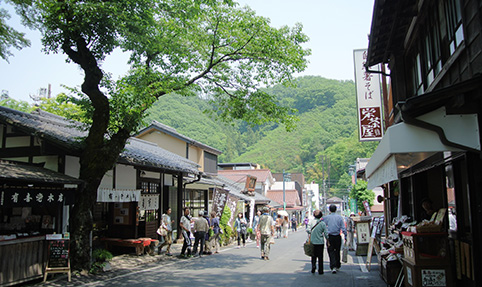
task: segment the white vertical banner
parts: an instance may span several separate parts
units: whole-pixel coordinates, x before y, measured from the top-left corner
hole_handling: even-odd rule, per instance
[[[368,141],[381,140],[383,136],[382,117],[382,105],[381,98],[380,77],[380,73],[371,73],[367,72],[365,66],[367,59],[367,49],[362,49],[358,50],[354,50],[355,81],[356,85],[357,106],[359,133],[359,141]],[[377,66],[371,67],[370,70],[379,71],[380,69],[378,64]]]
[[[159,194],[142,194],[140,195],[139,206],[140,210],[155,210],[159,209]]]

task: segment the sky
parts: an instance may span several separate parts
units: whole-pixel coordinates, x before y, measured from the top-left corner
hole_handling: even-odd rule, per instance
[[[249,5],[257,14],[271,19],[271,25],[278,28],[285,25],[292,27],[295,23],[302,23],[303,31],[310,39],[303,47],[311,49],[312,55],[308,58],[309,64],[305,71],[294,76],[312,75],[339,80],[354,80],[353,50],[367,48],[374,0],[237,0],[242,6]],[[29,30],[19,24],[18,18],[4,1],[0,1],[0,5],[8,10],[12,17],[7,23],[18,30],[26,33],[26,37],[31,40],[31,46],[20,50],[10,50],[14,54],[8,58],[9,63],[0,58],[0,91],[6,90],[12,99],[32,102],[29,95],[38,95],[40,88],[47,88],[50,83],[52,96],[67,91],[61,86],[79,87],[83,79],[83,72],[74,63],[66,63],[67,57],[63,54],[54,54],[46,55],[42,50],[39,32]],[[104,69],[112,73],[114,77],[122,75],[127,71],[127,56],[120,52],[116,51],[108,57],[103,65]]]

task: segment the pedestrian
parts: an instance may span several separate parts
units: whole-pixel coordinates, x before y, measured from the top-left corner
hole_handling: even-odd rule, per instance
[[[313,213],[314,219],[309,222],[307,230],[306,230],[310,237],[310,240],[313,245],[313,254],[311,257],[311,261],[312,265],[311,273],[315,273],[316,269],[316,263],[318,258],[318,272],[320,275],[324,273],[323,266],[323,258],[324,246],[325,238],[328,239],[328,234],[326,224],[321,220],[322,216],[322,212],[319,210],[315,210]]]
[[[282,225],[282,233],[284,238],[288,238],[289,224],[289,218],[288,216],[284,216],[283,218]]]
[[[253,220],[253,230],[256,234],[256,240],[257,248],[261,247],[260,246],[260,233],[257,227],[259,223],[259,219],[261,215],[261,211],[259,210],[258,210],[256,215]]]
[[[276,220],[275,225],[277,238],[280,238],[281,236],[281,231],[282,223],[283,219],[282,219],[281,215],[278,214]]]
[[[261,258],[265,260],[269,260],[270,246],[270,242],[272,237],[274,237],[275,231],[273,225],[274,225],[273,218],[269,214],[269,207],[263,207],[263,213],[260,217],[257,227],[260,233],[261,253]]]
[[[304,222],[305,228],[309,228],[308,227],[309,220],[307,216],[304,218],[303,224]]]
[[[293,215],[291,219],[291,228],[292,232],[296,232],[297,230],[297,220],[295,215]]]
[[[211,240],[210,240],[212,236],[211,220],[210,219],[209,214],[207,211],[203,211],[203,216],[206,220],[208,224],[208,227],[205,237],[204,251],[203,254],[210,255],[212,254],[211,250],[212,244]]]
[[[210,238],[212,248],[216,251],[213,253],[219,253],[219,248],[220,224],[219,219],[216,215],[216,212],[212,210],[210,218],[211,225],[210,227],[213,231],[213,236],[211,237]]]
[[[203,252],[205,243],[206,232],[207,232],[209,228],[207,220],[203,217],[205,211],[201,210],[197,213],[199,214],[198,218],[194,221],[194,227],[195,233],[194,232],[195,240],[195,241],[193,249],[193,255],[196,256],[202,257]],[[200,249],[199,254],[197,252],[199,244],[200,244]]]
[[[341,267],[340,254],[342,239],[340,233],[342,232],[344,236],[346,245],[347,233],[343,217],[335,213],[337,208],[335,205],[330,205],[329,209],[330,213],[329,215],[324,217],[324,221],[327,226],[328,234],[328,251],[330,262],[330,268],[333,274],[337,273]]]
[[[234,227],[236,229],[237,233],[237,238],[238,244],[237,248],[240,248],[241,239],[242,239],[243,245],[244,248],[246,245],[247,224],[247,222],[243,215],[243,213],[238,213],[238,216],[235,222]]]
[[[183,244],[181,251],[180,257],[183,258],[191,257],[192,256],[192,252],[191,248],[192,246],[192,242],[190,237],[191,233],[191,220],[190,211],[188,207],[184,207],[184,215],[181,217],[180,222],[180,227],[183,238],[184,239]]]
[[[165,213],[162,215],[161,220],[161,228],[165,229],[167,233],[164,237],[164,242],[160,245],[158,249],[158,253],[161,254],[162,247],[167,245],[166,254],[168,256],[172,256],[171,252],[170,252],[172,241],[172,223],[174,223],[173,219],[172,221],[170,215],[172,211],[170,207],[168,207]]]
[[[347,245],[350,251],[354,250],[354,243],[355,225],[355,221],[352,219],[355,217],[355,213],[351,212],[351,213],[348,219],[347,220],[347,235],[348,233]]]

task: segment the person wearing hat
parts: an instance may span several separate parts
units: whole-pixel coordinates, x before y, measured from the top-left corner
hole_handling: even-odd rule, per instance
[[[275,232],[273,224],[274,224],[273,218],[269,215],[269,208],[267,207],[263,207],[262,211],[263,213],[260,217],[259,222],[257,226],[257,228],[261,235],[261,258],[265,260],[269,260],[270,246],[270,241],[272,237],[273,237]]]
[[[194,227],[195,233],[194,232],[195,240],[195,241],[193,249],[193,255],[196,256],[197,254],[198,245],[200,244],[199,258],[200,257],[202,257],[204,247],[205,243],[206,234],[209,228],[209,225],[207,221],[203,216],[205,211],[201,210],[200,210],[198,214],[199,214],[198,218],[196,219],[194,223]]]

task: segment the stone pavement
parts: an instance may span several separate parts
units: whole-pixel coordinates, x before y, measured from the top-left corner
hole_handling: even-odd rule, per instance
[[[177,257],[180,253],[182,245],[178,243],[171,246],[171,252],[174,256],[169,256],[165,255],[165,247],[161,255],[144,255],[138,256],[134,254],[123,254],[115,256],[110,262],[111,267],[109,271],[94,275],[92,274],[85,274],[73,273],[71,282],[67,282],[67,274],[56,274],[50,275],[45,283],[40,280],[35,282],[31,282],[30,286],[78,286],[95,285],[95,282],[103,281],[123,275],[140,271],[146,268],[151,267],[155,264],[170,265],[177,261],[184,260]],[[380,277],[377,260],[377,256],[373,255],[371,266],[371,271],[367,271],[365,265],[366,257],[356,256],[354,251],[350,251],[349,254],[353,260],[347,264],[359,270],[361,276],[369,282],[376,282],[368,284],[370,286],[386,286]],[[221,249],[232,249],[235,245],[231,245]],[[352,286],[361,286],[359,282]]]

